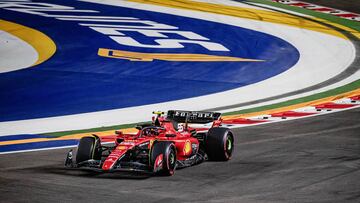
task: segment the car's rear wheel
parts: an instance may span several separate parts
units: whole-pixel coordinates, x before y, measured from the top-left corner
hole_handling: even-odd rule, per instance
[[[210,128],[206,137],[205,144],[206,152],[208,156],[209,160],[218,161],[226,161],[230,159],[232,155],[234,146],[234,138],[233,134],[230,129],[221,127]]]
[[[173,175],[175,171],[177,158],[176,155],[176,149],[175,145],[171,142],[161,141],[155,141],[150,152],[150,166],[153,167],[153,171],[158,174],[161,175],[169,176]]]
[[[81,138],[78,145],[76,159],[76,163],[78,164],[85,161],[93,159],[96,160],[100,160],[101,158],[101,154],[100,147],[101,149],[100,143],[100,139],[96,137],[84,137],[82,138]]]

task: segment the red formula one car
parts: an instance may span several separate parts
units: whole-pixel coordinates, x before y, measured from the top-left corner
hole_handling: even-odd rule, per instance
[[[231,130],[227,128],[221,127],[221,114],[213,112],[198,112],[170,110],[165,117],[163,112],[153,112],[158,116],[154,116],[151,124],[146,124],[135,126],[139,131],[135,134],[125,134],[120,131],[115,132],[116,135],[110,136],[107,139],[112,141],[113,145],[104,144],[100,138],[95,135],[81,138],[78,145],[76,158],[74,161],[72,149],[68,154],[65,163],[66,167],[88,169],[103,172],[128,171],[145,172],[166,175],[173,175],[176,168],[181,168],[191,166],[207,160],[222,161],[226,161],[231,158],[234,146],[234,136]],[[198,125],[197,128],[193,125]]]

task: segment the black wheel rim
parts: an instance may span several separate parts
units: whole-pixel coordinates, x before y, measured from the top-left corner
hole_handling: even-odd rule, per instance
[[[172,170],[175,168],[176,158],[176,157],[175,153],[173,149],[171,149],[169,153],[169,159],[168,157],[169,165],[169,169]]]

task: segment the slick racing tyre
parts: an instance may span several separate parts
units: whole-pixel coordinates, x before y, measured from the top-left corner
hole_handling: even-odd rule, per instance
[[[92,159],[96,160],[100,160],[101,158],[100,143],[100,139],[96,137],[84,137],[80,139],[78,146],[76,158],[76,162],[77,164],[82,162],[85,161]]]
[[[206,137],[205,144],[206,152],[208,156],[209,160],[216,161],[226,161],[230,159],[231,158],[234,146],[234,138],[232,132],[227,128],[220,127],[210,128]]]
[[[175,145],[171,142],[161,141],[155,141],[151,149],[150,154],[150,164],[153,168],[153,170],[156,174],[161,175],[169,176],[173,175],[175,171],[177,158],[176,155],[176,149]]]

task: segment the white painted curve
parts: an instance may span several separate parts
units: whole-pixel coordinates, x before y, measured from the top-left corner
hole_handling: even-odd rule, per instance
[[[30,45],[24,41],[17,37],[11,34],[4,31],[0,30],[0,73],[3,73],[13,71],[30,67],[36,62],[38,58],[38,54],[36,50]]]

